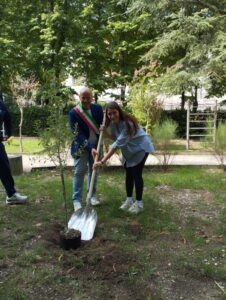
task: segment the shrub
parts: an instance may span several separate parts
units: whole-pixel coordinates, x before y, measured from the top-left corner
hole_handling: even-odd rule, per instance
[[[170,119],[176,122],[177,123],[177,127],[176,132],[177,137],[181,138],[185,138],[186,136],[186,125],[187,111],[185,110],[176,109],[176,110],[167,111],[167,110],[162,111],[161,117],[160,119],[160,123],[164,122],[164,120]]]
[[[213,152],[216,157],[220,163],[221,168],[224,170],[226,170],[226,166],[225,164],[224,157],[226,153],[226,123],[224,123],[220,122],[216,130],[215,135],[215,143],[212,142],[212,139],[208,138],[205,139],[205,143]]]
[[[153,128],[152,137],[157,151],[158,150],[159,151],[161,155],[157,155],[159,162],[162,166],[163,170],[165,171],[167,170],[170,163],[170,160],[175,153],[171,151],[171,140],[175,138],[176,137],[176,133],[177,125],[175,121],[168,119],[167,119],[160,124],[156,125],[154,129]]]

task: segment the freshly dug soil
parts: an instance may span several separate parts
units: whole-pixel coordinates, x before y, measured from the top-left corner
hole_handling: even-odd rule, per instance
[[[61,230],[60,235],[67,239],[69,239],[80,238],[81,236],[81,232],[77,230],[73,229],[68,229],[63,231],[62,232]]]
[[[75,249],[81,246],[81,232],[77,230],[71,229],[68,229],[60,231],[60,239],[61,245],[64,249],[68,250],[71,249]]]

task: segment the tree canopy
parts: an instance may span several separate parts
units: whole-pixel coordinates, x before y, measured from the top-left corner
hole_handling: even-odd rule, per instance
[[[198,86],[204,85],[210,95],[220,96],[225,94],[225,58],[226,52],[225,13],[223,1],[219,0],[174,0],[170,1],[162,0],[48,0],[23,0],[2,0],[0,4],[1,19],[0,24],[0,90],[7,93],[10,89],[10,82],[18,74],[23,77],[35,76],[41,87],[45,82],[49,71],[53,72],[56,78],[62,81],[70,74],[77,78],[83,78],[87,85],[94,89],[96,96],[108,87],[121,87],[121,100],[125,103],[125,86],[133,84],[135,73],[137,81],[148,83],[154,80],[161,90],[171,93],[193,92]]]

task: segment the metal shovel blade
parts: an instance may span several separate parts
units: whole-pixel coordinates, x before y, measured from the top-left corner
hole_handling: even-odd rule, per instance
[[[71,229],[79,230],[81,233],[81,240],[87,241],[92,239],[94,234],[95,229],[97,222],[97,214],[94,208],[89,205],[84,208],[86,209],[80,209],[73,213],[68,223],[68,228]]]
[[[86,200],[86,205],[85,209],[80,209],[73,213],[68,223],[68,228],[71,229],[79,230],[81,233],[81,240],[87,241],[92,239],[94,234],[95,229],[97,222],[97,213],[91,205],[91,199],[93,191],[94,186],[94,182],[96,174],[96,169],[92,170],[92,174],[90,182],[88,194]],[[101,131],[100,134],[97,147],[97,154],[95,158],[94,162],[97,162],[99,156],[101,144],[103,136],[103,131]],[[106,118],[106,113],[104,113],[103,122],[103,124],[105,124]]]

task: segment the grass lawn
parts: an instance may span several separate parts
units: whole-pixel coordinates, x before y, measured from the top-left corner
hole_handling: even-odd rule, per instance
[[[136,217],[117,209],[125,196],[123,171],[108,171],[100,173],[98,184],[98,195],[102,203],[97,209],[98,221],[94,239],[88,242],[82,242],[82,246],[75,250],[64,251],[59,245],[59,231],[64,223],[64,217],[58,173],[54,171],[41,171],[15,178],[18,189],[30,196],[29,204],[22,206],[5,206],[4,195],[0,194],[1,201],[0,218],[0,299],[20,300],[25,299],[57,299],[61,300],[98,299],[133,299],[137,300],[162,299],[226,299],[226,174],[216,169],[193,168],[172,168],[168,173],[146,169],[144,176],[145,182],[144,197],[145,211]],[[72,172],[68,171],[66,182],[70,214],[72,210],[72,204],[70,200],[72,179]]]
[[[190,150],[186,150],[186,140],[176,139],[172,141],[171,150],[174,152],[179,152],[190,153],[192,150],[195,154],[199,151],[206,151],[206,150],[201,142],[197,141],[191,141],[190,144]],[[40,145],[40,141],[38,138],[32,137],[24,137],[23,140],[24,154],[37,154],[43,150],[42,146]],[[8,154],[20,153],[20,142],[18,137],[13,137],[12,141],[10,144],[6,144],[6,149]]]
[[[40,141],[38,138],[32,137],[24,137],[22,141],[23,141],[24,154],[34,154],[38,153],[43,150],[42,146],[40,145]],[[10,144],[6,144],[6,149],[7,153],[12,154],[16,153],[20,153],[20,142],[18,137],[13,137],[11,142]]]

